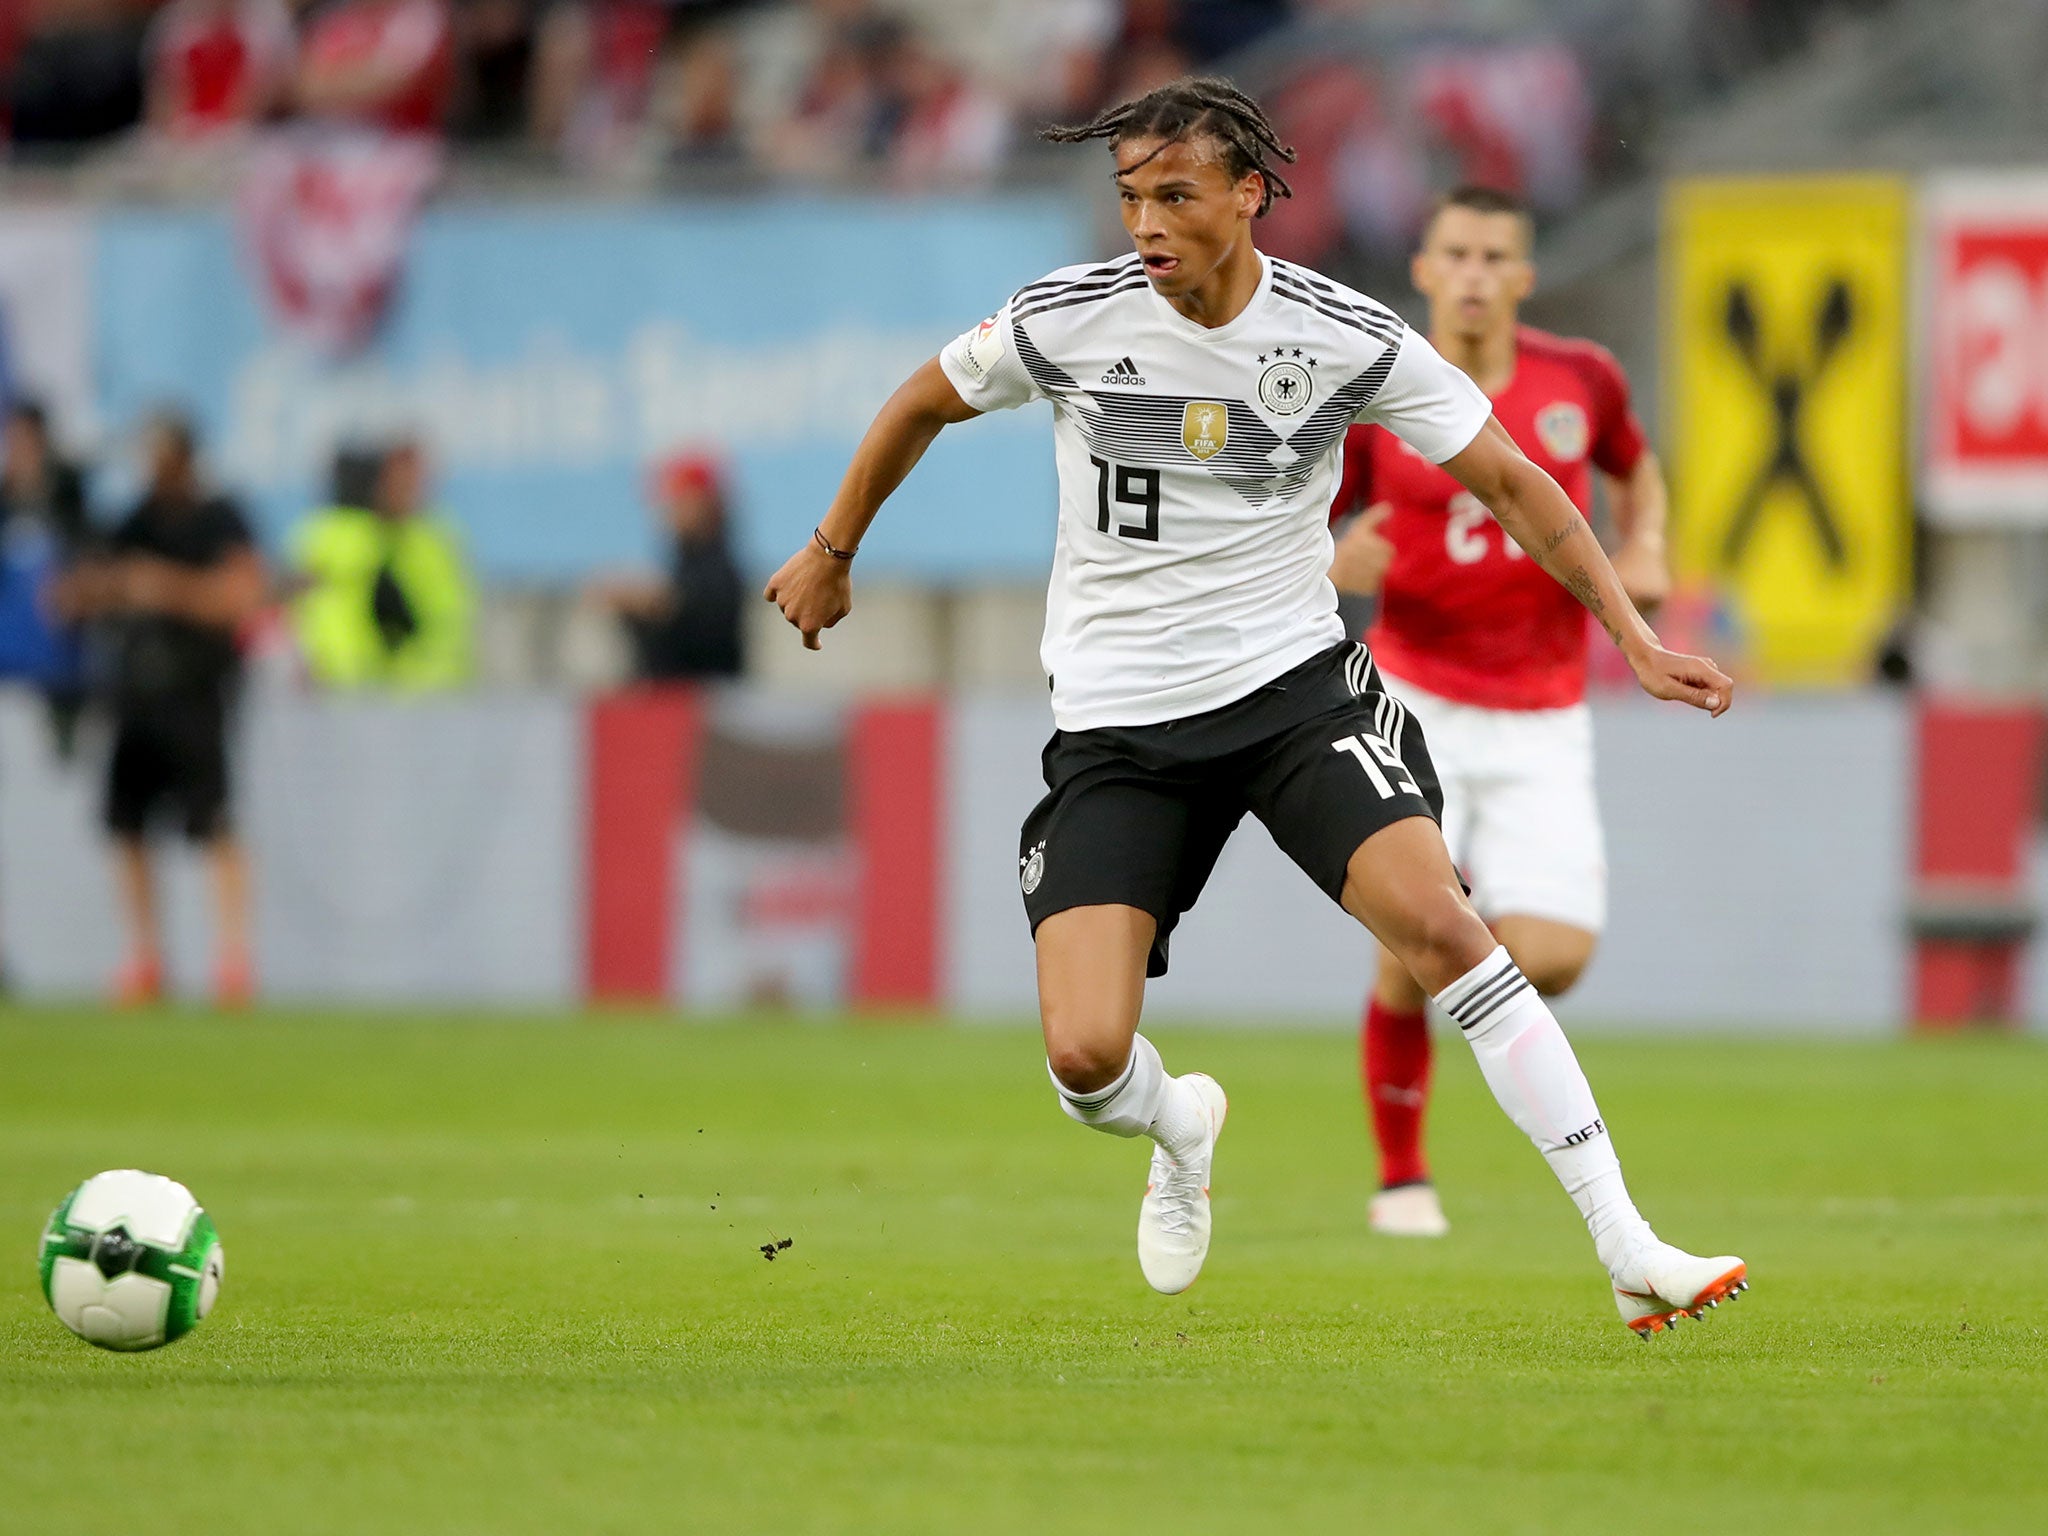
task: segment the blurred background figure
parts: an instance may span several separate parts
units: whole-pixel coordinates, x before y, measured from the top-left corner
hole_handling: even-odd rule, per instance
[[[215,990],[223,1005],[246,1004],[254,991],[247,859],[234,830],[230,742],[241,667],[238,636],[264,605],[267,576],[248,526],[233,501],[209,488],[201,475],[194,427],[174,412],[152,417],[144,432],[146,490],[138,504],[112,534],[103,556],[82,563],[65,583],[65,606],[72,614],[97,620],[108,649],[107,701],[115,724],[105,798],[105,823],[115,842],[117,884],[127,931],[127,957],[115,981],[118,1000],[135,1006],[159,1000],[165,987],[164,950],[150,835],[161,814],[171,813],[186,836],[208,853],[215,898]]]
[[[1001,97],[983,86],[911,27],[897,30],[882,59],[885,111],[891,125],[888,155],[890,181],[901,190],[911,191],[988,185],[998,173],[1012,134],[1011,112]]]
[[[310,517],[293,535],[291,561],[297,589],[293,602],[294,626],[308,673],[317,684],[333,688],[378,688],[409,693],[461,688],[472,676],[476,596],[459,537],[451,525],[427,513],[428,460],[420,442],[405,439],[381,448],[346,448],[336,456],[332,504]]]
[[[77,629],[57,611],[56,600],[62,575],[85,548],[91,533],[81,475],[55,448],[45,410],[39,402],[22,398],[8,409],[0,445],[0,677],[25,681],[41,691],[50,704],[60,750],[68,755],[83,698],[81,655]]]
[[[457,8],[454,19],[458,63],[451,114],[451,130],[465,139],[480,143],[508,143],[525,136],[528,117],[528,81],[534,50],[532,7],[524,0],[469,0]]]
[[[445,0],[337,0],[316,10],[305,29],[296,87],[297,106],[306,114],[328,120],[376,126],[394,133],[432,135],[441,132],[455,85],[454,30]]]
[[[639,134],[669,17],[668,8],[654,0],[565,0],[548,10],[534,38],[531,121],[536,141],[559,150],[572,164],[589,166],[620,154]]]
[[[651,498],[671,547],[667,579],[617,579],[596,584],[590,595],[622,621],[632,644],[635,678],[645,682],[737,677],[743,671],[742,608],[745,584],[731,553],[725,476],[716,460],[699,452],[674,457],[657,467],[650,480]]]
[[[731,32],[722,28],[707,28],[682,35],[669,49],[652,88],[650,111],[667,166],[680,170],[729,170],[745,166],[748,154],[741,118],[743,71],[741,55]]]
[[[146,13],[126,0],[70,0],[66,3],[0,4],[0,48],[7,52],[8,133],[17,144],[61,144],[87,141],[123,131],[140,118],[143,98],[143,42],[147,25]]]
[[[147,42],[146,110],[151,131],[177,143],[208,141],[261,124],[285,106],[297,46],[291,15],[281,0],[173,0],[156,13]]]
[[[775,173],[793,180],[819,182],[870,172],[886,158],[889,134],[883,99],[882,63],[900,31],[900,24],[878,13],[866,0],[821,0],[811,7],[812,59],[796,91],[768,134],[764,150]]]
[[[1104,100],[1109,50],[1123,24],[1122,0],[1001,0],[993,19],[1012,57],[1032,59],[1035,67],[1014,83],[1018,107],[1033,120],[1067,121],[1085,118]]]

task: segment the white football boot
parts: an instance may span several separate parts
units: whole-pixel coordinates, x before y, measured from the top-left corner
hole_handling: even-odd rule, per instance
[[[1155,1291],[1171,1295],[1185,1291],[1198,1277],[1209,1249],[1211,1231],[1210,1177],[1215,1147],[1227,1114],[1227,1099],[1221,1087],[1207,1074],[1189,1073],[1178,1079],[1196,1089],[1211,1120],[1208,1135],[1198,1150],[1177,1161],[1162,1147],[1155,1147],[1138,1226],[1138,1248],[1141,1271]]]
[[[1402,1237],[1435,1238],[1448,1234],[1449,1226],[1433,1186],[1416,1182],[1381,1190],[1370,1201],[1368,1217],[1370,1230],[1383,1235]]]
[[[1699,1257],[1652,1238],[1630,1253],[1612,1275],[1616,1302],[1624,1322],[1642,1338],[1673,1328],[1684,1315],[1697,1319],[1724,1300],[1734,1300],[1748,1287],[1745,1262],[1736,1256]]]

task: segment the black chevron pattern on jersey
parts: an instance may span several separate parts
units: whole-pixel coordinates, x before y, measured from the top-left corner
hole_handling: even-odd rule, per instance
[[[1403,323],[1395,311],[1364,294],[1341,287],[1314,270],[1289,261],[1275,260],[1275,276],[1284,276],[1347,307],[1385,320],[1397,326]]]
[[[1070,277],[1044,279],[1025,285],[1016,292],[1013,301],[1021,305],[1035,298],[1047,296],[1052,291],[1069,289],[1078,283],[1111,277],[1125,271],[1138,269],[1139,258],[1135,252]]]
[[[1363,296],[1342,292],[1320,275],[1291,263],[1275,261],[1273,265],[1275,293],[1313,308],[1331,318],[1366,331],[1389,345],[1395,344],[1405,328],[1405,322],[1394,312]]]
[[[1256,487],[1245,486],[1229,475],[1221,476],[1256,506],[1271,495],[1292,496],[1307,485],[1319,461],[1339,439],[1384,384],[1396,352],[1390,347],[1372,365],[1328,396],[1320,407],[1285,440],[1287,448],[1300,457],[1288,460],[1286,468],[1257,482]],[[1234,410],[1229,418],[1234,433],[1237,416]]]
[[[1182,439],[1187,405],[1201,397],[1088,390],[1044,356],[1026,330],[1013,317],[1012,334],[1019,359],[1040,390],[1067,409],[1092,450],[1119,463],[1184,470],[1199,467],[1211,473],[1255,507],[1299,492],[1313,476],[1316,466],[1385,383],[1398,349],[1390,345],[1368,368],[1337,389],[1288,437],[1284,439],[1245,401],[1226,399],[1225,448],[1206,461],[1193,460]]]
[[[1312,471],[1314,458],[1338,439],[1384,387],[1398,353],[1398,345],[1390,344],[1375,361],[1362,372],[1330,394],[1289,439],[1290,444],[1306,456],[1296,470],[1300,479],[1289,489],[1298,489]]]
[[[1342,309],[1347,309],[1399,332],[1408,323],[1383,303],[1355,289],[1340,289],[1322,274],[1304,266],[1276,260],[1274,268],[1275,279],[1283,279]]]
[[[1078,413],[1078,424],[1093,446],[1119,463],[1177,468],[1199,465],[1233,485],[1257,483],[1261,490],[1247,499],[1264,501],[1267,485],[1280,471],[1271,456],[1284,442],[1247,404],[1237,400],[1224,400],[1227,425],[1224,448],[1207,460],[1195,460],[1182,442],[1187,406],[1200,397],[1142,393],[1087,392],[1093,408]]]
[[[1283,441],[1241,401],[1226,401],[1226,447],[1208,462],[1192,460],[1181,440],[1186,407],[1194,397],[1094,392],[1082,388],[1072,377],[1045,357],[1024,328],[1013,320],[1012,333],[1019,359],[1040,389],[1067,409],[1092,450],[1121,463],[1177,469],[1204,467],[1257,507],[1271,498],[1279,481],[1290,478],[1269,456]],[[1314,454],[1291,466],[1296,474],[1313,468]]]
[[[1013,310],[1012,339],[1020,360],[1033,381],[1043,393],[1054,399],[1081,392],[1077,381],[1046,359],[1019,322]]]
[[[1075,288],[1044,297],[1025,308],[1012,308],[1013,320],[1026,319],[1051,311],[1100,301],[1147,287],[1150,281],[1140,272],[1135,274],[1101,283],[1079,285]]]
[[[1052,310],[1100,300],[1145,286],[1148,281],[1135,253],[1129,257],[1091,270],[1074,278],[1059,281],[1045,280],[1020,289],[1011,301],[1012,320],[1019,320]]]

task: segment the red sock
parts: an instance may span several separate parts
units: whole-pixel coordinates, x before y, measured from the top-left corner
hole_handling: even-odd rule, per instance
[[[1380,1153],[1382,1188],[1429,1180],[1422,1149],[1422,1132],[1431,1065],[1431,1043],[1425,1012],[1399,1012],[1386,1008],[1375,997],[1368,1006],[1361,1035],[1361,1064],[1364,1089]]]

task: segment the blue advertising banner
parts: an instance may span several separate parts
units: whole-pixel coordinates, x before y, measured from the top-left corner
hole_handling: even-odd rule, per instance
[[[434,209],[417,229],[398,301],[375,345],[347,362],[327,362],[283,333],[269,319],[227,213],[121,209],[97,220],[94,333],[100,418],[116,428],[162,402],[182,403],[203,423],[218,476],[251,507],[272,539],[323,496],[336,445],[400,428],[423,432],[437,459],[440,506],[466,529],[479,570],[499,582],[548,582],[648,558],[657,546],[644,494],[649,464],[678,448],[711,448],[734,467],[739,546],[749,569],[764,574],[811,532],[872,412],[915,367],[1028,280],[1099,252],[1070,199],[1035,198],[937,203],[799,200],[621,209],[563,206]],[[1050,434],[1042,412],[1026,409],[950,430],[893,500],[862,553],[868,573],[941,580],[1037,576],[1049,566],[1056,502]]]

